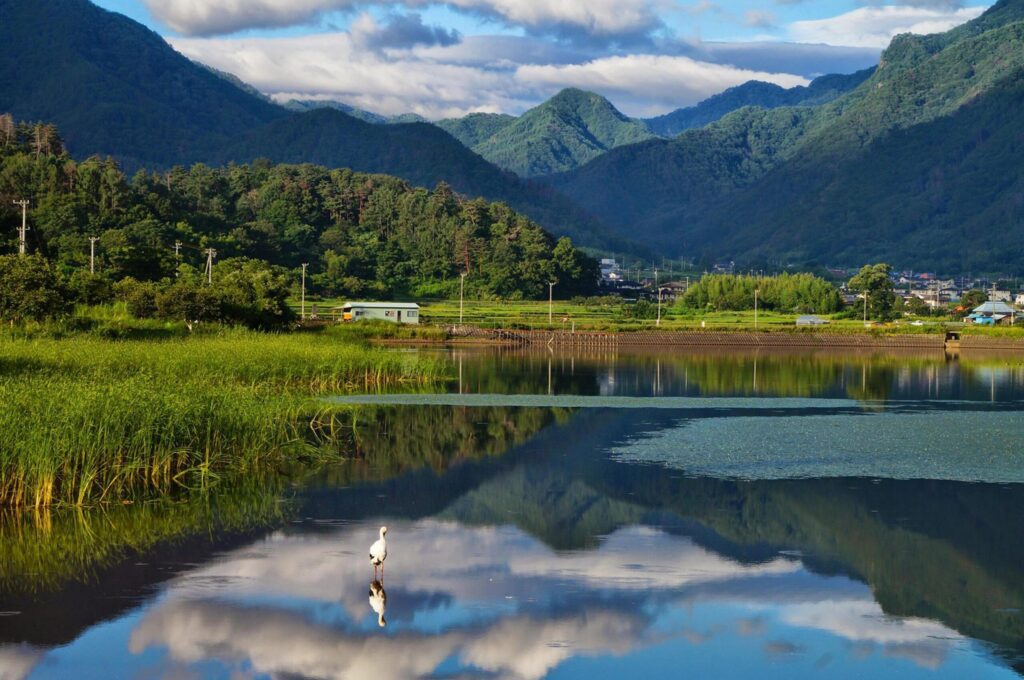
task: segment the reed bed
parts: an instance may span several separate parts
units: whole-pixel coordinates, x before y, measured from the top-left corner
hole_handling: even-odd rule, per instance
[[[139,341],[114,342],[85,338],[70,340],[13,340],[0,344],[0,505],[45,507],[55,504],[89,505],[181,489],[204,489],[221,479],[301,457],[318,455],[319,449],[307,444],[306,430],[321,419],[324,406],[315,399],[321,395],[429,384],[444,378],[441,364],[405,353],[394,353],[316,335],[267,335],[231,331],[219,336],[151,342]]]

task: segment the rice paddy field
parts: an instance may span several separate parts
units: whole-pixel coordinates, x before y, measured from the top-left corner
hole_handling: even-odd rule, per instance
[[[0,475],[0,506],[90,505],[206,488],[222,479],[251,473],[264,467],[322,455],[318,442],[332,435],[321,426],[335,421],[318,398],[327,394],[421,387],[444,379],[442,365],[413,355],[372,348],[335,333],[271,335],[239,331],[225,331],[206,336],[155,341],[113,341],[85,336],[72,339],[0,339]]]
[[[630,305],[584,305],[565,300],[555,300],[549,309],[548,301],[512,301],[466,300],[462,308],[462,322],[468,325],[489,328],[522,329],[553,329],[627,332],[653,330],[696,330],[749,332],[753,330],[783,332],[826,330],[830,332],[865,333],[865,324],[860,318],[843,318],[839,315],[820,315],[828,324],[817,328],[797,327],[796,321],[800,314],[760,310],[756,316],[752,310],[706,312],[684,309],[669,303],[663,304],[660,325],[655,318],[640,319],[630,318],[625,311]],[[947,318],[909,317],[896,322],[885,324],[871,324],[871,333],[940,333],[950,327],[971,334],[1017,337],[1024,339],[1024,327],[1010,328],[966,327]],[[460,323],[460,305],[458,300],[420,300],[422,323],[434,326],[449,326]],[[341,304],[340,300],[318,301],[318,307],[326,312]],[[332,319],[329,312],[323,318]]]

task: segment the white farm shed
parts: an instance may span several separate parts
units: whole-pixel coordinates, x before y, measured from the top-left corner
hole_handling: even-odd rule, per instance
[[[419,305],[414,303],[386,302],[347,302],[340,307],[342,321],[346,322],[375,319],[404,324],[419,324]]]

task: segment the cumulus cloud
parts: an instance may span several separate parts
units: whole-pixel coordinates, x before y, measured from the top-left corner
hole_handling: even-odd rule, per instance
[[[968,7],[964,8],[944,7],[937,3],[922,3],[916,6],[907,5],[862,7],[838,16],[817,20],[798,21],[791,24],[789,30],[791,37],[800,42],[883,48],[887,46],[893,37],[902,33],[926,34],[943,32],[977,17],[985,11],[985,7]]]
[[[354,41],[370,49],[392,48],[396,49],[407,48],[417,45],[431,45],[450,46],[460,42],[462,36],[457,30],[424,24],[420,13],[390,15],[385,23],[381,23],[368,14],[361,15],[353,24],[350,31]]]
[[[568,86],[591,89],[611,98],[628,116],[655,115],[692,104],[732,86],[755,79],[790,87],[808,82],[804,76],[712,63],[681,55],[638,54],[592,58],[595,52],[570,48],[531,49],[539,41],[509,38],[496,43],[480,38],[463,38],[423,24],[419,17],[381,25],[366,16],[356,21],[349,32],[298,37],[225,39],[173,39],[172,44],[190,58],[235,75],[277,99],[332,99],[386,115],[412,112],[434,119],[477,111],[519,113]]]
[[[444,4],[456,10],[494,20],[540,34],[635,39],[661,27],[656,0],[447,0]],[[372,0],[366,3],[354,0],[191,0],[144,0],[154,16],[178,32],[190,36],[223,35],[254,28],[276,28],[310,23],[327,12],[373,6],[414,8],[433,4],[426,0]]]
[[[217,0],[144,0],[149,11],[161,21],[182,34],[195,36],[227,34],[251,28],[281,28],[310,22],[325,12],[332,10],[351,9],[354,3],[348,0]]]
[[[628,97],[634,100],[642,100],[626,107],[632,115],[653,115],[682,106],[695,103],[726,88],[752,80],[771,82],[787,88],[808,83],[806,79],[797,75],[746,70],[726,65],[697,61],[687,57],[658,55],[630,55],[601,58],[582,64],[562,65],[530,65],[518,67],[516,74],[517,79],[524,83],[554,87],[570,86],[594,90],[612,97]]]

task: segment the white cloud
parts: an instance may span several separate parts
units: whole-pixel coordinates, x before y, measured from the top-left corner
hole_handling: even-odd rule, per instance
[[[326,11],[351,8],[355,3],[350,0],[143,0],[153,16],[184,35],[208,35],[227,34],[250,28],[279,28],[305,23]]]
[[[364,49],[367,43],[380,44],[380,27],[367,17],[356,21],[350,32],[284,38],[204,39],[171,39],[174,47],[191,58],[235,75],[277,99],[334,99],[385,115],[413,112],[434,119],[478,111],[519,113],[566,87],[589,88],[612,99],[626,114],[636,116],[655,115],[692,104],[732,86],[755,78],[788,87],[807,83],[803,76],[746,69],[681,56],[648,54],[589,58],[586,52],[529,50],[532,41],[497,40],[501,49],[490,50],[487,38],[467,38],[458,44],[417,46],[411,49],[395,49],[382,45],[377,49]],[[553,59],[558,63],[536,63],[541,58]]]
[[[950,8],[948,7],[898,6],[863,7],[838,16],[817,20],[798,21],[791,24],[789,30],[791,37],[798,42],[821,43],[832,45],[874,47],[885,48],[894,36],[903,33],[927,34],[943,32],[977,17],[985,11],[985,7]]]
[[[742,69],[727,65],[704,62],[681,56],[653,55],[629,55],[600,58],[582,64],[560,65],[528,65],[517,68],[516,78],[523,83],[548,86],[553,88],[570,86],[594,90],[615,100],[625,99],[631,103],[622,106],[627,114],[637,116],[655,115],[683,106],[691,105],[725,89],[752,80],[760,80],[788,87],[807,84],[807,79],[793,74],[771,73]]]
[[[537,33],[612,37],[645,35],[663,25],[656,10],[657,0],[447,0],[444,4],[463,12],[493,19]],[[252,28],[276,28],[306,24],[329,11],[369,7],[415,8],[435,4],[428,0],[371,0],[365,3],[354,0],[144,0],[154,16],[178,32],[192,36],[224,35]]]

